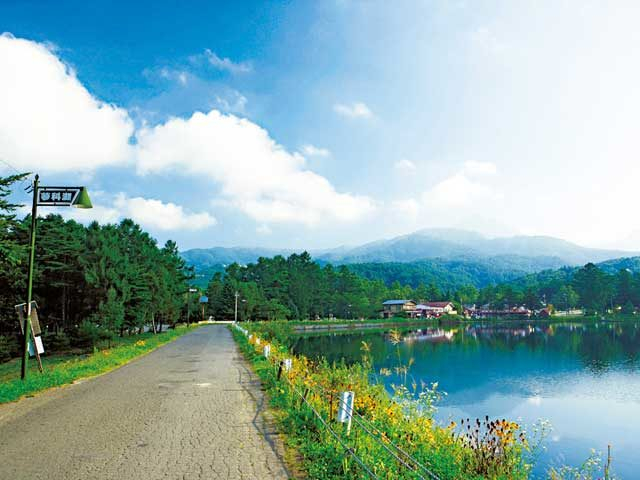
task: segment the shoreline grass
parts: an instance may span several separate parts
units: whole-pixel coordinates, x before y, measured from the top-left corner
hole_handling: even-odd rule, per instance
[[[231,328],[233,335],[239,348],[262,382],[288,445],[298,452],[301,466],[308,476],[317,480],[358,479],[367,478],[364,470],[326,428],[325,423],[331,426],[349,448],[383,480],[421,478],[417,471],[405,468],[385,450],[388,445],[398,445],[443,480],[492,478],[497,479],[523,480],[528,477],[531,466],[524,461],[523,454],[527,447],[526,441],[519,439],[519,426],[511,422],[487,422],[486,436],[479,439],[471,439],[458,432],[455,426],[443,427],[434,422],[428,408],[414,408],[416,403],[408,398],[414,396],[401,386],[393,397],[388,394],[381,383],[371,382],[372,366],[363,347],[363,364],[348,365],[313,362],[303,356],[291,355],[283,344],[279,344],[275,337],[263,336],[260,345],[256,341],[256,335],[249,339],[239,331]],[[377,441],[354,424],[352,433],[348,437],[344,425],[335,421],[340,393],[347,390],[355,392],[355,412],[373,428],[382,434]],[[278,362],[285,358],[292,358],[292,368],[278,381]],[[432,386],[425,389],[419,398],[425,407],[430,406],[436,391]],[[270,359],[265,358],[261,350],[267,341],[271,347]],[[325,420],[320,421],[311,409],[311,405]],[[304,391],[304,405],[299,396]]]
[[[43,391],[72,383],[77,380],[92,377],[109,372],[126,364],[176,339],[190,331],[193,327],[180,327],[157,334],[147,333],[118,339],[118,344],[109,349],[97,349],[92,353],[77,355],[55,355],[42,357],[44,373],[39,372],[35,358],[30,359],[28,375],[25,381],[20,380],[21,359],[17,358],[0,365],[0,404],[15,401],[27,396],[32,396]]]

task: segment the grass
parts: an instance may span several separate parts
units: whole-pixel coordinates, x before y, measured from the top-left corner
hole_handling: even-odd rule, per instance
[[[411,392],[404,386],[399,386],[394,396],[389,396],[381,382],[370,381],[374,370],[367,345],[363,343],[363,362],[354,365],[330,364],[325,361],[313,362],[303,356],[291,355],[286,347],[271,336],[271,358],[267,359],[261,354],[266,338],[261,332],[262,344],[256,344],[255,335],[251,340],[233,328],[234,339],[261,379],[270,400],[274,415],[286,437],[287,444],[298,452],[301,466],[309,477],[317,480],[360,479],[368,478],[365,471],[345,450],[311,409],[311,405],[345,444],[354,453],[381,479],[394,480],[424,478],[418,471],[404,468],[398,460],[389,454],[387,447],[392,444],[398,446],[443,480],[488,478],[506,480],[522,480],[527,478],[530,468],[523,458],[523,453],[528,447],[525,440],[520,438],[518,425],[510,421],[478,423],[477,437],[470,438],[454,425],[444,428],[432,421],[433,403],[438,395],[434,386],[418,387],[418,391]],[[344,391],[353,391],[355,395],[355,411],[376,434],[370,436],[355,419],[351,434],[347,435],[345,425],[335,421],[340,394]],[[282,374],[282,379],[277,378],[277,363],[284,358],[292,358],[291,370]],[[300,395],[304,395],[306,402],[301,401]],[[399,364],[400,369],[409,368]]]
[[[117,368],[179,337],[191,330],[186,327],[178,327],[174,330],[170,330],[156,335],[149,333],[118,339],[110,349],[96,349],[94,353],[77,355],[58,355],[42,357],[44,373],[40,374],[35,358],[30,359],[27,380],[21,381],[20,376],[21,362],[19,358],[0,365],[0,403],[15,401],[25,396],[31,396],[36,393],[47,389],[71,383],[76,380],[101,374]]]

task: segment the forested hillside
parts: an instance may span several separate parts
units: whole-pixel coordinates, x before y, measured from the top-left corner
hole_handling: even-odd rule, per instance
[[[224,273],[217,272],[206,289],[209,297],[208,314],[218,319],[234,318],[235,292],[239,294],[238,311],[241,320],[299,319],[335,317],[352,318],[377,316],[383,301],[389,299],[408,299],[434,301],[444,300],[453,301],[459,310],[462,304],[486,305],[492,309],[503,309],[523,305],[535,311],[550,305],[558,309],[582,307],[589,313],[617,312],[632,313],[640,303],[640,274],[623,268],[614,273],[608,273],[591,263],[579,268],[567,267],[524,276],[511,281],[487,285],[481,289],[471,284],[448,288],[437,282],[420,283],[415,287],[395,280],[388,284],[379,279],[368,279],[356,274],[354,266],[318,265],[307,252],[286,257],[262,258],[257,262],[242,266],[235,264],[228,266]],[[613,263],[608,263],[607,268],[615,268]]]
[[[160,322],[171,323],[177,321],[185,302],[185,297],[191,272],[179,255],[176,243],[169,241],[162,247],[131,220],[124,220],[117,225],[100,225],[95,222],[86,227],[72,220],[64,220],[59,214],[37,219],[37,235],[33,290],[39,309],[40,322],[47,331],[63,331],[72,332],[80,328],[97,330],[103,336],[138,330],[147,325],[154,325]],[[25,302],[27,275],[30,216],[18,220],[15,206],[7,201],[11,188],[22,176],[0,178],[0,336],[0,343],[12,340],[19,330],[14,305]]]
[[[531,273],[546,269],[558,268],[564,265],[557,257],[524,257],[513,255],[502,255],[494,257],[461,257],[449,259],[434,259],[418,261],[407,263],[394,262],[384,263],[366,263],[350,264],[348,268],[366,278],[382,280],[388,285],[397,280],[404,285],[409,285],[415,288],[422,283],[426,284],[435,283],[442,289],[449,290],[454,290],[462,286],[469,285],[480,288],[493,284],[511,281]]]
[[[410,234],[373,242],[358,246],[346,246],[325,250],[308,250],[312,257],[322,264],[403,263],[413,263],[428,260],[481,262],[490,267],[495,260],[501,268],[512,268],[518,274],[565,266],[580,266],[590,262],[601,262],[611,259],[636,255],[632,252],[587,248],[556,238],[540,236],[521,236],[494,238],[487,238],[475,232],[455,229],[425,229]],[[189,250],[182,252],[183,257],[199,271],[212,267],[218,268],[234,263],[244,264],[256,262],[260,257],[286,256],[296,252],[289,249],[237,248],[214,247]],[[452,264],[446,268],[457,266]]]

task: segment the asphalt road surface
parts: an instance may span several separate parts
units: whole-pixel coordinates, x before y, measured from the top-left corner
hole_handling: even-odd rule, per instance
[[[262,413],[264,400],[259,382],[249,370],[226,327],[213,325],[200,327],[152,353],[110,373],[0,407],[0,480],[35,479],[58,480],[93,479],[289,479],[282,460],[282,447],[277,434]]]

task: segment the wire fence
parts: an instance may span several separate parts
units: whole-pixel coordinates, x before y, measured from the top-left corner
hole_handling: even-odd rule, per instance
[[[385,452],[398,463],[400,467],[412,473],[415,478],[422,480],[440,480],[440,478],[412,455],[391,441],[385,432],[375,426],[372,422],[344,403],[344,399],[338,394],[338,408],[345,412],[349,420],[361,431],[382,447]],[[284,380],[295,394],[301,399],[301,405],[305,404],[319,420],[326,431],[339,443],[341,447],[363,470],[371,478],[376,480],[380,478],[371,467],[366,464],[349,443],[331,427],[330,422],[333,414],[331,407],[328,420],[314,407],[308,399],[310,393],[320,398],[328,399],[329,404],[333,405],[334,394],[339,392],[328,390],[319,385],[315,385],[322,392],[320,393],[307,385],[303,394],[296,387],[287,374],[283,375],[284,359],[280,357],[279,352],[272,352],[270,348],[264,350],[265,345],[262,345],[264,355],[268,361],[278,367],[279,371],[276,381]],[[235,323],[235,328],[242,332],[246,337],[259,338],[252,334]]]

